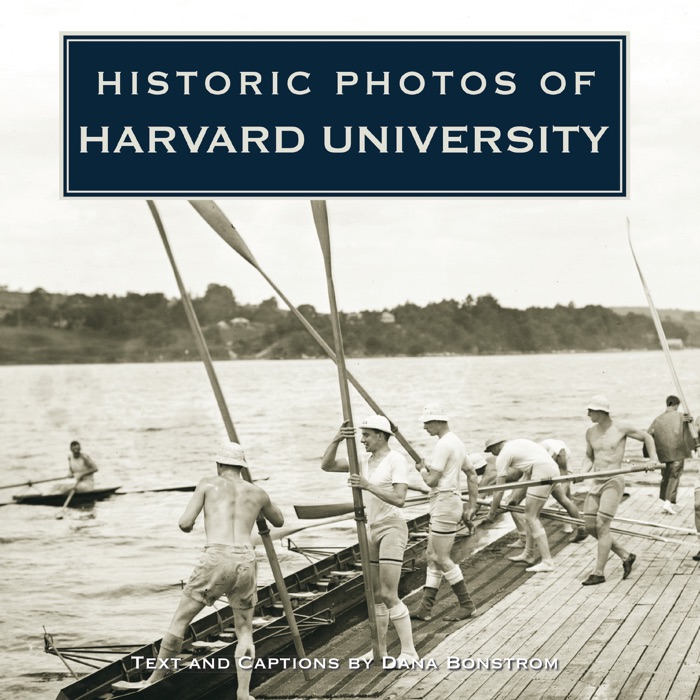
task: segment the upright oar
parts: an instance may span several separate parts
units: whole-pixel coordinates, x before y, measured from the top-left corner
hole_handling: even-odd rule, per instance
[[[314,222],[323,254],[328,292],[335,349],[335,359],[338,371],[343,418],[348,426],[353,426],[347,371],[345,365],[345,358],[333,279],[329,227],[326,205],[325,201],[311,201]],[[379,648],[375,609],[374,593],[372,585],[369,546],[366,529],[366,518],[361,489],[353,486],[352,491],[355,516],[368,611],[368,617],[375,661],[379,661]],[[359,475],[360,471],[357,447],[354,436],[346,441],[350,474]]]
[[[149,200],[148,205],[157,226],[178,285],[186,315],[208,375],[230,440],[238,443],[238,437],[219,383],[209,351],[191,301],[180,275],[169,244],[165,230],[155,204]],[[292,604],[287,591],[280,565],[278,561],[268,525],[261,513],[257,520],[257,527],[265,549],[298,656],[302,658],[306,656],[294,614]],[[243,467],[242,474],[246,481],[253,482],[248,468]],[[305,679],[310,680],[311,675],[307,669],[303,670]]]
[[[633,247],[631,235],[631,226],[629,218],[627,218],[627,225],[628,241],[632,254],[647,300],[651,316],[654,323],[661,346],[664,352],[675,387],[685,413],[691,415],[672,359],[671,354],[662,324],[649,290]],[[694,423],[689,422],[689,429],[695,443],[696,448],[700,447],[700,442],[698,438],[698,431]]]
[[[283,293],[262,269],[239,233],[223,212],[212,200],[191,200],[190,203],[193,207],[219,236],[234,250],[259,272],[295,316],[331,359],[337,364],[338,360],[336,354],[316,330]],[[354,387],[375,413],[385,415],[395,429],[393,434],[416,463],[422,461],[420,456],[405,437],[401,433],[396,425],[381,409],[353,375],[346,370],[345,374]]]

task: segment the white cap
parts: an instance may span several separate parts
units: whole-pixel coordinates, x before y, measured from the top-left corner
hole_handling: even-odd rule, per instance
[[[447,422],[449,419],[441,405],[436,403],[430,403],[424,407],[421,417],[421,422],[426,423],[432,421],[440,421]]]
[[[476,452],[468,455],[468,459],[476,470],[482,469],[487,466],[487,461],[480,452]]]
[[[245,457],[243,449],[238,443],[232,442],[224,442],[220,447],[214,459],[215,462],[222,465],[247,467],[247,463]]]
[[[379,415],[371,415],[364,419],[360,425],[360,429],[370,429],[383,432],[390,436],[392,435],[392,431],[390,422],[385,416]]]
[[[490,448],[500,443],[505,441],[507,439],[498,434],[491,434],[485,441],[484,451],[490,452]]]
[[[601,395],[595,395],[590,401],[587,406],[587,410],[599,411],[603,412],[610,413],[610,405],[608,400],[605,396]]]

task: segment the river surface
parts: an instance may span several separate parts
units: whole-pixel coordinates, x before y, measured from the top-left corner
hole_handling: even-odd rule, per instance
[[[0,542],[3,566],[0,581],[0,696],[7,699],[53,698],[71,678],[58,658],[43,653],[43,627],[54,636],[57,646],[100,644],[142,644],[163,636],[177,602],[181,580],[187,579],[205,541],[201,522],[190,535],[179,532],[176,522],[190,495],[186,493],[148,493],[117,496],[86,509],[71,509],[63,520],[56,520],[57,508],[11,505],[0,507]],[[120,485],[127,490],[194,484],[200,477],[215,473],[213,457],[226,432],[202,364],[190,363],[0,367],[0,485],[67,474],[68,442],[77,438],[99,467],[97,485]],[[613,415],[644,429],[664,408],[665,395],[675,392],[663,353],[652,352],[511,356],[407,358],[348,360],[348,368],[420,452],[428,457],[433,443],[418,420],[424,404],[439,400],[451,417],[450,425],[473,452],[480,449],[487,434],[499,430],[509,437],[560,438],[571,447],[575,469],[585,455],[586,403],[595,393],[609,396]],[[319,471],[320,456],[342,420],[337,374],[330,360],[293,361],[241,361],[216,363],[216,370],[253,474],[282,508],[290,524],[295,520],[293,505],[349,500],[345,477]],[[672,355],[690,405],[700,405],[700,350],[683,350]],[[352,542],[354,529],[350,521],[294,535],[296,544],[337,545]],[[307,564],[305,558],[278,545],[278,555],[285,574]],[[371,413],[357,393],[352,390],[355,422]],[[268,569],[261,565],[260,584],[272,580]],[[17,490],[3,489],[0,500],[7,502]],[[628,455],[642,454],[638,443],[632,443]]]

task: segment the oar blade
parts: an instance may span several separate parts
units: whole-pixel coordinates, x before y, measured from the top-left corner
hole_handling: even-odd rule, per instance
[[[190,203],[193,207],[219,236],[254,267],[259,268],[257,261],[238,232],[216,203],[210,200],[190,200]]]

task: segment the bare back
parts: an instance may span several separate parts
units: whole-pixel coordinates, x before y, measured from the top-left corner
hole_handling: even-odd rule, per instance
[[[251,544],[251,532],[257,518],[261,511],[270,516],[271,522],[276,525],[275,512],[265,513],[269,510],[280,512],[270,503],[269,497],[263,489],[234,475],[225,473],[221,475],[202,478],[180,521],[180,528],[187,531],[191,530],[198,513],[203,509],[207,544],[242,545]]]

